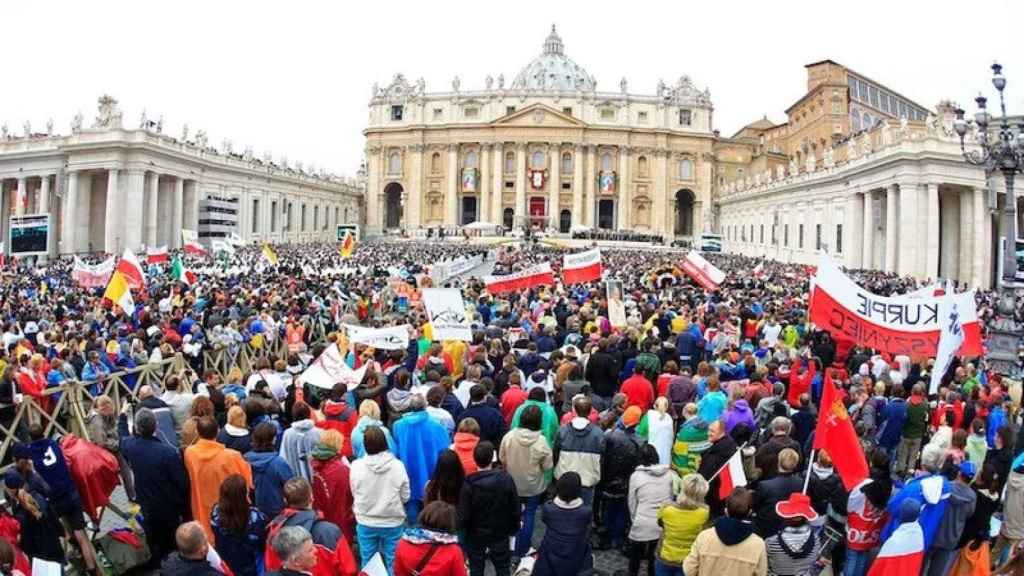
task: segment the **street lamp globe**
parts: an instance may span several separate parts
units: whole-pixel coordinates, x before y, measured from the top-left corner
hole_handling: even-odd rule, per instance
[[[997,63],[993,63],[991,67],[993,72],[993,76],[992,81],[994,86],[998,91],[1002,92],[1006,85],[1006,80],[1002,73],[1002,66]]]

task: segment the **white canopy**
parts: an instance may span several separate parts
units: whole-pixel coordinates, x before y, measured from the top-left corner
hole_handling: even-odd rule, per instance
[[[494,230],[498,225],[489,222],[481,221],[477,221],[466,225],[462,227],[470,230]]]

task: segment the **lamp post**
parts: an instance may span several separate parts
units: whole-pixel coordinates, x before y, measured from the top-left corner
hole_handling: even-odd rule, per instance
[[[991,141],[988,132],[991,117],[986,108],[987,99],[981,94],[975,99],[978,107],[974,120],[978,130],[978,149],[966,150],[965,139],[970,123],[964,117],[964,110],[957,108],[954,128],[960,138],[962,154],[968,163],[983,167],[988,175],[1000,171],[1004,178],[1006,190],[1002,213],[1004,241],[1002,275],[997,287],[998,297],[995,321],[990,331],[988,360],[990,365],[996,372],[1006,375],[1017,375],[1017,353],[1022,331],[1015,320],[1016,280],[1016,213],[1017,209],[1014,182],[1016,174],[1024,169],[1024,123],[1019,124],[1015,134],[1007,119],[1004,95],[1006,80],[1002,73],[1002,66],[995,62],[991,67],[993,72],[992,83],[999,93],[1001,114],[998,127],[998,141]]]

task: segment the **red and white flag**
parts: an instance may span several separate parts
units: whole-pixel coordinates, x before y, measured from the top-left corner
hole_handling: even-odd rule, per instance
[[[144,271],[139,261],[134,253],[130,249],[126,249],[116,266],[116,270],[122,273],[125,277],[131,290],[138,290],[143,288],[145,284]]]
[[[189,242],[185,243],[183,249],[186,254],[200,256],[207,256],[208,252],[204,246],[198,242],[194,241]]]
[[[760,262],[752,271],[754,278],[759,278],[763,277],[764,271],[764,262]]]
[[[168,249],[166,245],[153,247],[147,247],[147,264],[155,264],[166,263],[170,261]]]
[[[929,394],[937,393],[941,380],[945,374],[958,350],[962,350],[966,335],[962,318],[969,316],[977,316],[975,295],[973,290],[963,293],[956,293],[950,292],[939,298],[939,314],[941,330],[930,381]]]
[[[867,576],[888,576],[896,574],[920,574],[923,563],[924,553],[924,536],[922,528],[918,521],[902,523],[883,544],[878,555],[872,564]]]
[[[723,467],[719,474],[719,498],[723,500],[729,496],[736,487],[747,485],[747,480],[743,469],[742,456],[742,449],[738,449]]]
[[[707,291],[715,291],[725,279],[725,273],[709,262],[698,253],[694,251],[690,251],[682,263],[681,268],[686,273],[698,284]]]
[[[603,264],[600,249],[596,248],[584,252],[572,254],[568,254],[563,257],[562,281],[566,285],[600,280],[603,272]]]
[[[852,341],[858,345],[893,354],[903,354],[913,358],[935,357],[943,324],[951,319],[940,314],[940,297],[911,297],[904,295],[886,297],[874,294],[860,287],[841,270],[826,254],[822,254],[814,280],[810,306],[810,320],[819,328],[829,331],[834,338]],[[959,303],[957,316],[965,336],[958,352],[961,356],[978,356],[983,352],[980,328],[972,292],[955,295]]]
[[[553,272],[549,263],[543,263],[519,272],[503,276],[487,276],[483,278],[487,291],[493,294],[497,294],[525,290],[537,286],[554,285],[554,279]]]

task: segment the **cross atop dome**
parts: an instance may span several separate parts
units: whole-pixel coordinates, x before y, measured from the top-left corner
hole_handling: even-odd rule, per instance
[[[550,33],[545,40],[543,47],[543,54],[548,55],[553,54],[560,55],[564,55],[564,46],[560,37],[557,33],[555,24],[552,24]]]

